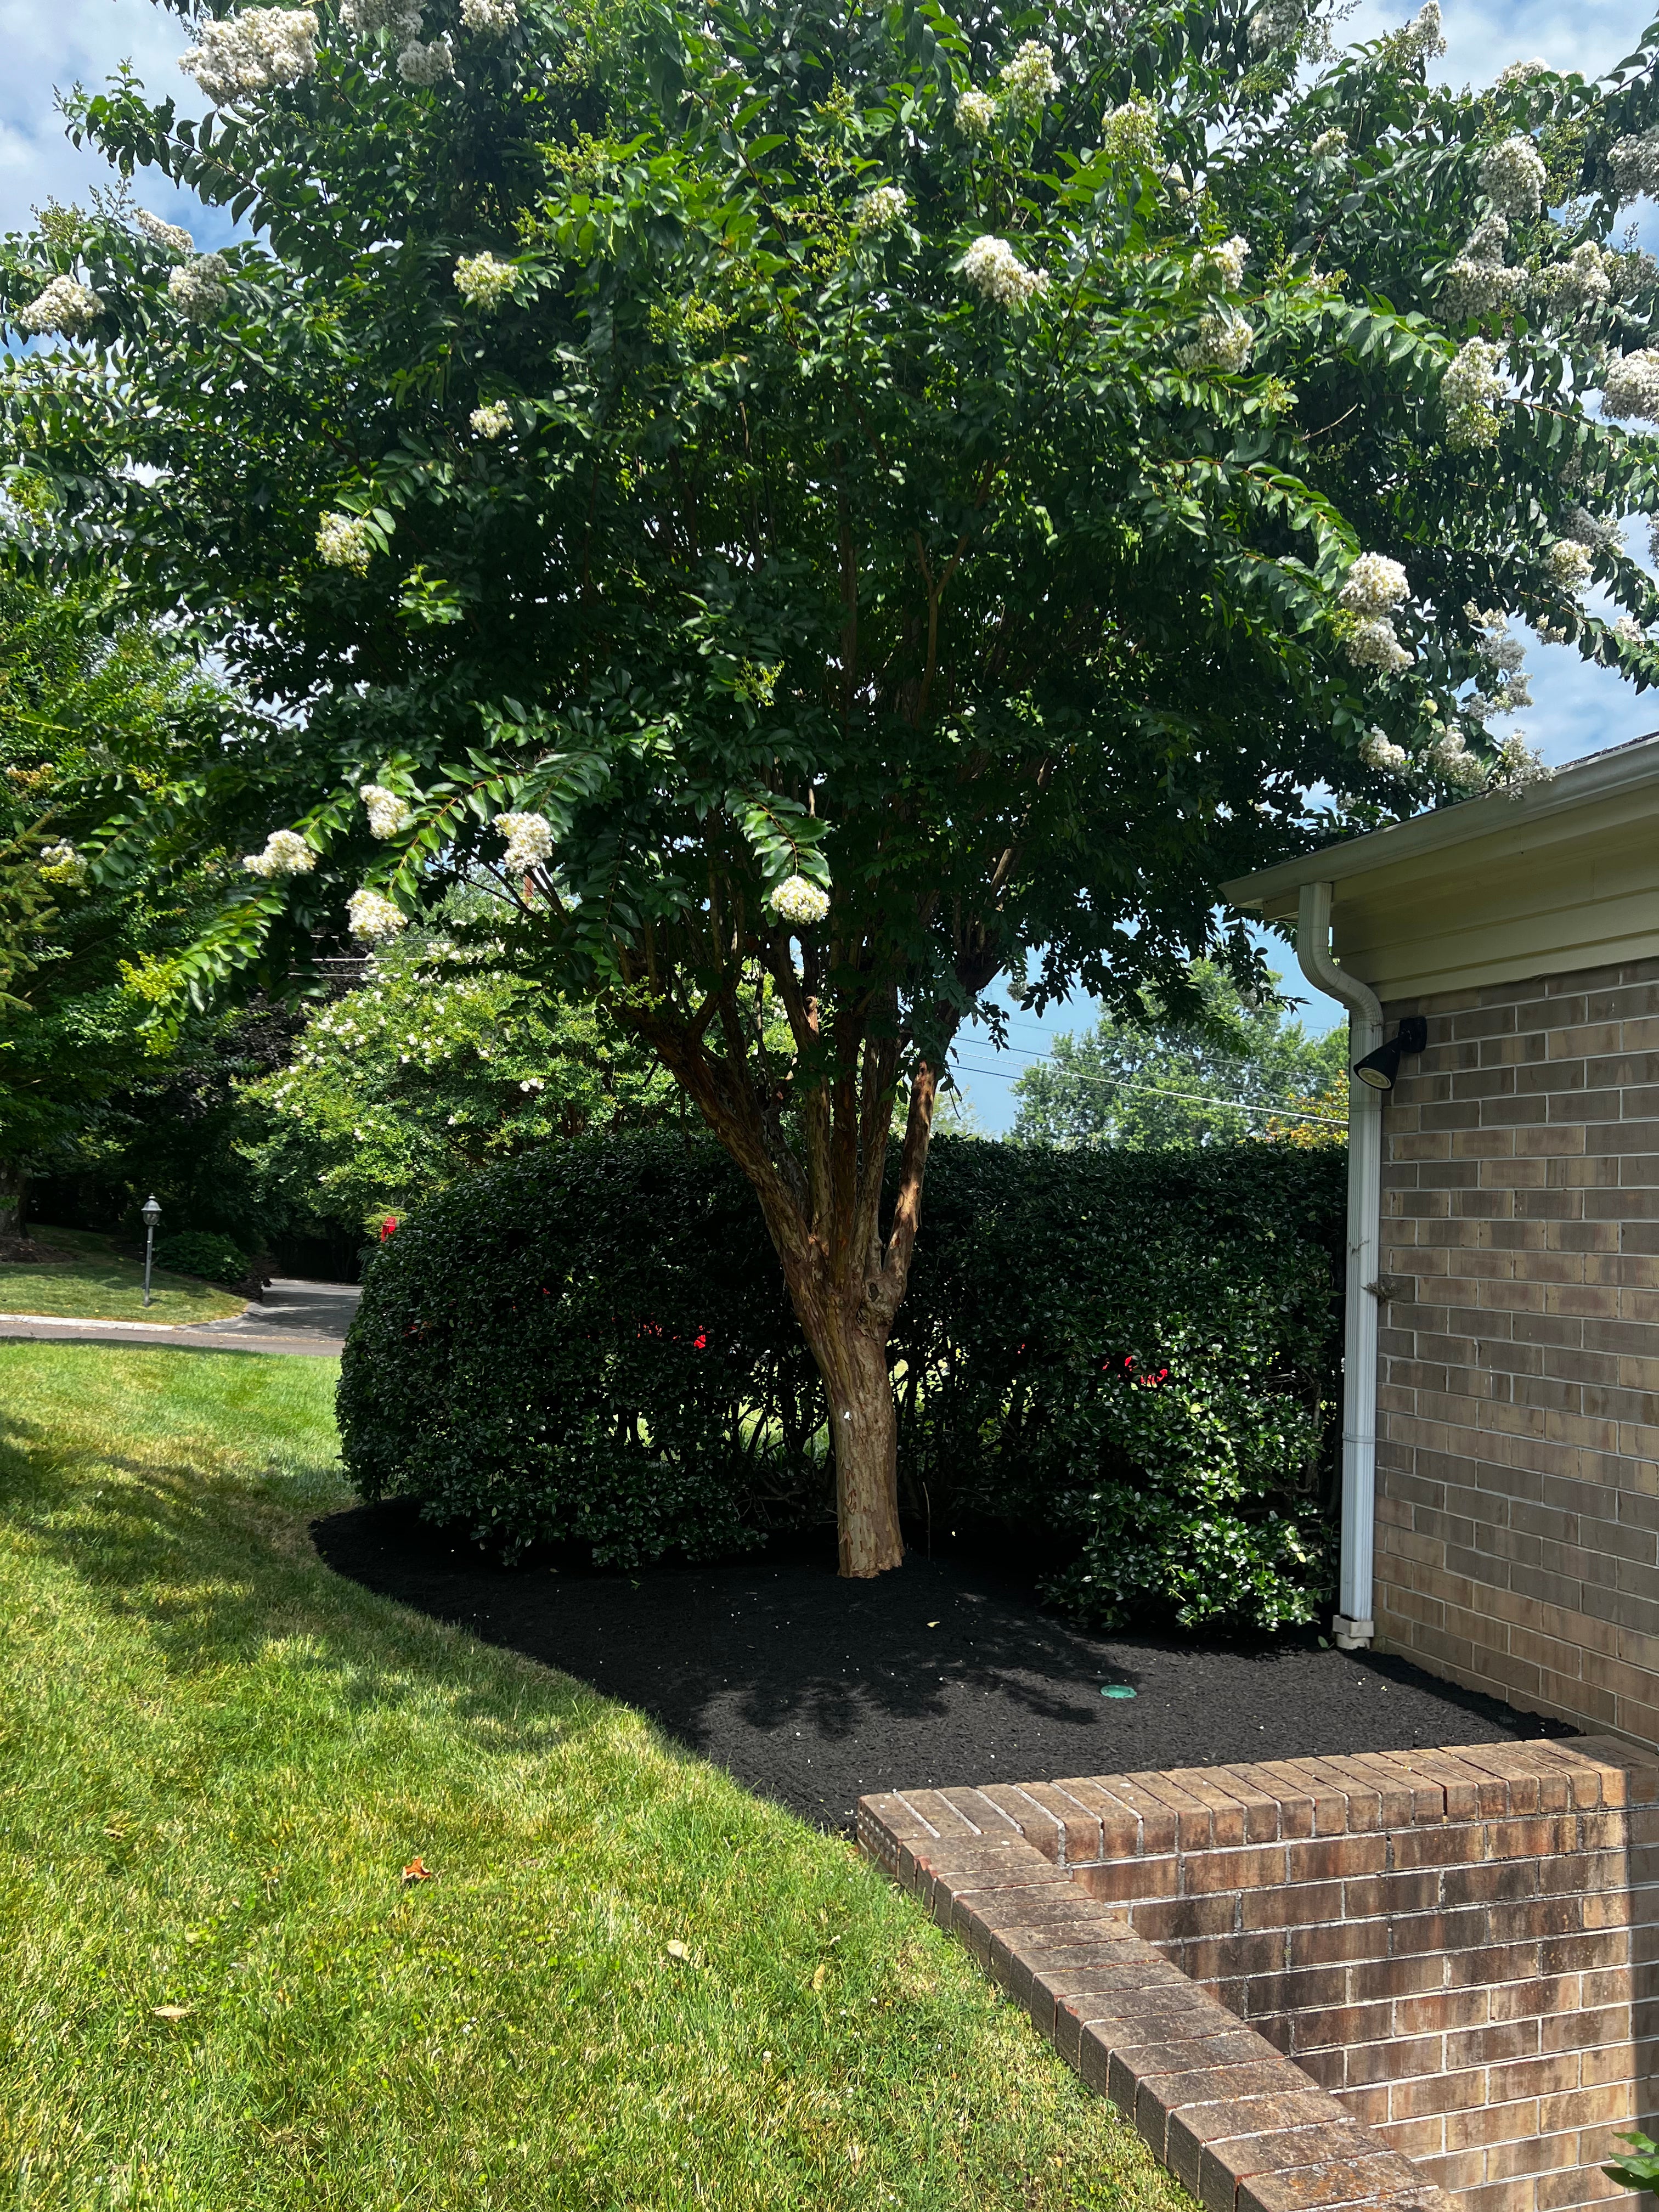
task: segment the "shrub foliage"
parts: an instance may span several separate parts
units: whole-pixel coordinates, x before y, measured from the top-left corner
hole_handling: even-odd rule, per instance
[[[1273,1627],[1311,1619],[1327,1578],[1326,1492],[1340,1336],[1340,1156],[1254,1144],[1182,1154],[1065,1153],[942,1138],[929,1170],[930,1218],[891,1350],[900,1408],[901,1478],[912,1520],[943,1532],[1004,1526],[1038,1538],[1054,1566],[1050,1591],[1073,1615],[1102,1627],[1160,1616],[1191,1626]],[[577,1541],[603,1565],[726,1553],[833,1511],[822,1386],[792,1316],[774,1255],[736,1171],[712,1143],[659,1134],[590,1140],[468,1178],[405,1220],[374,1263],[344,1358],[340,1400],[346,1462],[365,1497],[404,1494],[512,1555],[536,1541]]]
[[[190,1231],[158,1239],[154,1250],[155,1264],[168,1270],[231,1286],[240,1282],[249,1274],[250,1262],[247,1255],[230,1238],[216,1232]]]

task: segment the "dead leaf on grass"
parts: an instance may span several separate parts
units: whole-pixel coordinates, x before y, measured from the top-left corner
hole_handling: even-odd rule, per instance
[[[196,2008],[193,2005],[165,2004],[150,2008],[152,2016],[162,2020],[172,2021],[180,2021],[191,2015]]]
[[[678,1940],[671,1940],[666,1946],[667,1954],[672,1958],[683,1960],[689,1959],[688,1949],[684,1943]]]
[[[402,1869],[401,1882],[406,1887],[433,1879],[433,1871],[426,1869],[421,1857],[418,1856]]]

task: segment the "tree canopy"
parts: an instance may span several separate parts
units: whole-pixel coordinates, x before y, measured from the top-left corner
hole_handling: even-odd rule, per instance
[[[100,875],[84,851],[122,809],[146,814],[185,775],[193,778],[235,716],[232,703],[177,640],[122,607],[107,574],[64,590],[14,578],[0,581],[0,1236],[21,1235],[29,1180],[85,1170],[105,1163],[112,1143],[103,1104],[116,1090],[154,1081],[160,1060],[179,1041],[180,1020],[160,1019],[148,979],[193,942],[223,898],[225,858],[195,853],[192,836],[169,842],[150,827]]]
[[[1659,179],[1654,33],[1601,83],[1521,63],[1480,91],[1427,82],[1442,30],[1435,0],[1404,30],[1340,54],[1297,0],[1066,0],[1040,13],[922,0],[363,0],[226,12],[213,0],[187,61],[211,112],[190,119],[126,76],[72,112],[125,176],[146,167],[244,220],[252,238],[213,255],[118,192],[0,252],[0,307],[15,330],[62,340],[10,364],[0,404],[33,502],[16,544],[42,563],[118,554],[132,591],[188,623],[278,714],[216,769],[209,796],[252,831],[250,872],[181,973],[199,989],[249,963],[293,963],[343,922],[382,942],[465,874],[494,877],[505,957],[526,978],[600,999],[680,1082],[754,1186],[830,1396],[847,1571],[875,1572],[900,1556],[885,1346],[913,1254],[934,1095],[957,1025],[998,974],[1027,969],[1040,1001],[1075,983],[1126,1013],[1148,985],[1178,1006],[1194,954],[1262,980],[1242,925],[1216,922],[1214,885],[1294,849],[1357,823],[1535,771],[1528,747],[1487,727],[1523,697],[1512,614],[1651,681],[1653,589],[1614,526],[1656,502],[1648,441],[1609,418],[1659,416],[1655,263],[1613,242],[1620,206]],[[894,1194],[882,1194],[893,1098],[908,1109]],[[1612,625],[1584,611],[1592,577],[1625,611]]]
[[[1026,1068],[1014,1081],[1015,1139],[1028,1143],[1154,1151],[1300,1134],[1302,1141],[1340,1141],[1345,1131],[1347,1063],[1345,1025],[1313,1037],[1272,999],[1246,999],[1213,963],[1200,963],[1193,976],[1200,999],[1197,1009],[1171,1016],[1149,992],[1139,1022],[1106,1016],[1080,1036],[1057,1035],[1048,1058]]]
[[[653,1061],[587,1004],[569,1007],[498,964],[489,945],[465,946],[443,928],[441,912],[432,927],[416,930],[370,957],[356,987],[314,1010],[287,1061],[247,1088],[244,1142],[262,1187],[295,1222],[339,1224],[355,1232],[431,1197],[459,1176],[556,1141],[642,1127],[674,1117],[684,1101]],[[457,922],[477,902],[459,893],[448,902]]]

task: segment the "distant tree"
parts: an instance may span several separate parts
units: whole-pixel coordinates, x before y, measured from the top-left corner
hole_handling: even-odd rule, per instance
[[[1188,1011],[1169,1011],[1152,989],[1143,993],[1144,1024],[1107,1016],[1081,1037],[1056,1036],[1048,1061],[1027,1068],[1012,1086],[1018,1109],[1012,1136],[1024,1143],[1146,1150],[1283,1137],[1306,1126],[1340,1140],[1343,1132],[1346,1028],[1313,1037],[1272,1001],[1249,1001],[1213,963],[1198,963],[1192,970],[1197,1003]],[[1293,1117],[1299,1112],[1322,1120],[1303,1123]]]
[[[225,689],[204,677],[184,644],[159,626],[118,614],[117,592],[106,579],[59,589],[15,579],[0,584],[0,1237],[25,1234],[29,1182],[110,1163],[109,1127],[99,1127],[104,1102],[120,1087],[149,1083],[187,1033],[198,1043],[210,1018],[182,1004],[157,1018],[168,961],[197,937],[222,899],[232,863],[222,854],[197,857],[191,838],[171,849],[157,830],[161,804],[179,775],[198,773],[238,717]],[[146,828],[126,841],[109,825],[125,809],[146,813]]]
[[[434,1194],[467,1171],[559,1139],[653,1124],[684,1112],[679,1090],[653,1058],[591,1006],[568,1006],[502,967],[487,948],[459,944],[440,927],[399,939],[368,960],[361,985],[312,1014],[289,1062],[246,1090],[245,1148],[270,1202],[297,1223],[331,1223],[355,1230]],[[458,920],[481,903],[461,896]]]

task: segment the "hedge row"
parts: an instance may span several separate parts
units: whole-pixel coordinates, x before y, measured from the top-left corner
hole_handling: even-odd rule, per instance
[[[1340,1340],[1342,1156],[1257,1145],[1175,1154],[1066,1153],[941,1138],[930,1161],[922,1238],[890,1353],[899,1404],[902,1499],[917,1530],[1016,1529],[1048,1548],[1053,1594],[1075,1618],[1105,1627],[1139,1619],[1269,1628],[1313,1618],[1328,1579],[1328,1494]],[[511,1556],[536,1542],[577,1542],[604,1565],[726,1554],[832,1512],[822,1390],[787,1303],[776,1261],[749,1189],[713,1144],[663,1135],[593,1139],[470,1178],[406,1219],[374,1261],[345,1354],[339,1397],[347,1465],[363,1496],[404,1495]]]

